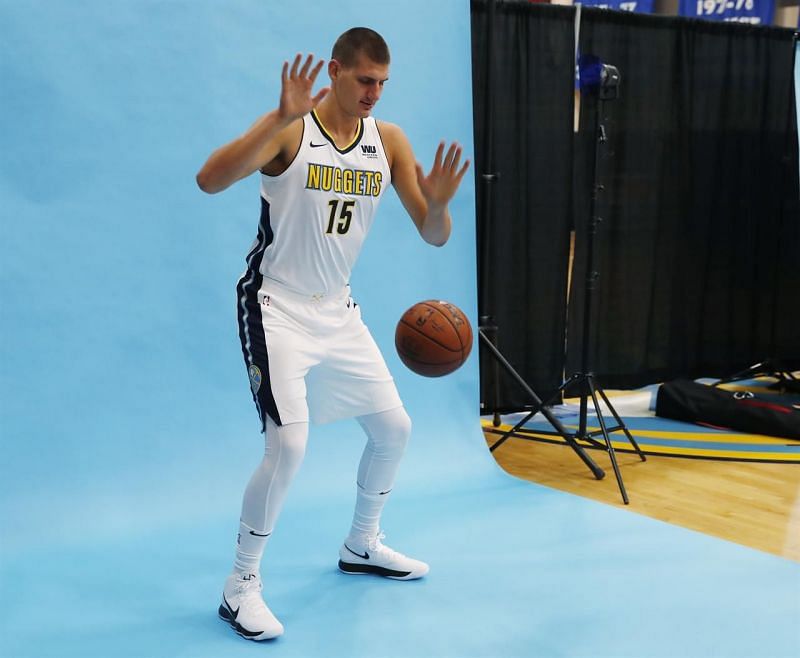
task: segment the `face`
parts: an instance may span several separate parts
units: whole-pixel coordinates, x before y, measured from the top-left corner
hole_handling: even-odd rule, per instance
[[[338,61],[332,60],[329,64],[329,72],[332,82],[332,87],[341,108],[348,114],[361,118],[369,116],[382,93],[384,84],[388,79],[389,64],[377,64],[361,53],[354,66],[347,68],[343,67]]]

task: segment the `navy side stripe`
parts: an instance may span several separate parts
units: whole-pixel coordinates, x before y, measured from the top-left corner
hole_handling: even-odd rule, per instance
[[[256,366],[261,372],[260,385],[255,391],[251,381],[251,390],[264,430],[267,414],[278,426],[282,424],[271,387],[267,346],[261,318],[261,310],[258,300],[258,294],[263,278],[259,271],[265,250],[272,243],[274,236],[270,222],[269,203],[261,197],[261,214],[256,242],[247,257],[248,268],[237,283],[237,312],[239,333],[245,364],[249,374],[251,366]]]

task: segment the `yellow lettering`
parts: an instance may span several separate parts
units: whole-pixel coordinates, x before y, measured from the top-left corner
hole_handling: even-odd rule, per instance
[[[332,189],[333,167],[329,166],[322,166],[322,172],[321,189],[327,192]]]
[[[308,163],[306,189],[317,190],[328,192],[332,191],[338,194],[369,196],[379,196],[382,189],[382,172],[353,169],[343,169],[335,166],[313,163]]]
[[[320,189],[320,173],[321,167],[317,164],[309,163],[308,170],[308,174],[306,188],[309,189]]]

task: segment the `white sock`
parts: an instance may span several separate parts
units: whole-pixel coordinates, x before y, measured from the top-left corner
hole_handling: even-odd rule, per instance
[[[239,532],[237,536],[237,544],[236,555],[234,565],[234,571],[243,574],[259,574],[260,570],[260,562],[269,537],[271,533],[261,533],[240,521],[239,528]]]

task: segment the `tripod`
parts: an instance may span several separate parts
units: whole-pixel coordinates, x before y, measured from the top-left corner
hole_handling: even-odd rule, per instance
[[[781,391],[800,392],[800,381],[791,371],[778,361],[774,359],[768,358],[763,361],[753,365],[728,377],[723,378],[712,385],[717,386],[737,381],[752,379],[762,376],[776,377],[777,381],[768,388]]]
[[[614,90],[600,93],[598,100],[599,104],[595,114],[595,145],[593,179],[587,247],[587,258],[584,301],[581,371],[572,375],[564,381],[550,398],[542,403],[496,349],[484,333],[480,330],[480,338],[500,363],[531,396],[535,404],[523,418],[489,448],[492,452],[511,436],[523,439],[536,440],[517,433],[523,425],[540,410],[557,432],[535,430],[537,434],[561,436],[600,480],[604,474],[584,452],[581,442],[607,451],[614,471],[623,502],[630,504],[616,457],[610,434],[621,430],[643,462],[646,458],[590,369],[590,339],[592,326],[591,317],[593,297],[599,275],[595,269],[595,238],[601,218],[596,215],[599,193],[604,189],[598,182],[601,147],[607,142],[604,121],[604,102],[617,96]],[[578,430],[569,432],[547,408],[557,399],[561,399],[566,389],[580,385],[580,405]],[[589,430],[587,419],[590,398],[599,424],[598,430]],[[615,425],[607,425],[603,415],[600,399],[614,418]],[[609,79],[619,82],[619,73],[612,66],[613,72]]]
[[[605,101],[616,98],[619,73],[614,67],[609,67],[612,73],[602,76],[603,80],[615,81],[613,85],[606,88],[600,86],[594,126],[595,142],[593,178],[588,231],[586,272],[584,295],[581,371],[572,375],[563,382],[551,399],[559,397],[570,387],[581,386],[578,429],[573,435],[573,439],[585,442],[608,452],[624,504],[629,502],[610,435],[621,430],[642,461],[646,461],[645,455],[613,406],[592,372],[590,365],[590,349],[592,302],[599,274],[595,269],[596,235],[601,219],[597,214],[597,203],[599,195],[604,189],[598,182],[601,149],[607,142],[604,120]],[[588,430],[587,417],[590,397],[600,427],[596,430]],[[601,398],[617,425],[607,426],[599,400]]]
[[[498,349],[495,341],[497,326],[491,326],[491,316],[482,315],[478,333],[479,339],[493,357],[492,370],[492,390],[490,394],[493,399],[494,427],[501,425],[496,403],[498,392],[498,364],[527,392],[532,403],[533,415],[540,410],[555,429],[557,435],[561,436],[598,479],[602,479],[605,474],[573,438],[573,434],[569,432],[543,403],[533,390],[515,370]],[[493,154],[493,109],[491,83],[491,66],[487,66],[486,93],[487,98],[484,129],[486,148],[485,166],[486,172],[481,175],[485,192],[483,232],[480,242],[484,251],[479,261],[479,277],[481,263],[488,263],[488,246],[492,233],[492,197],[493,185],[501,175],[494,171]],[[491,62],[491,58],[494,51],[494,28],[495,4],[494,0],[488,2],[487,29],[487,62]],[[505,434],[489,450],[494,450],[521,427],[521,423]],[[492,339],[488,338],[487,333],[491,333]]]

